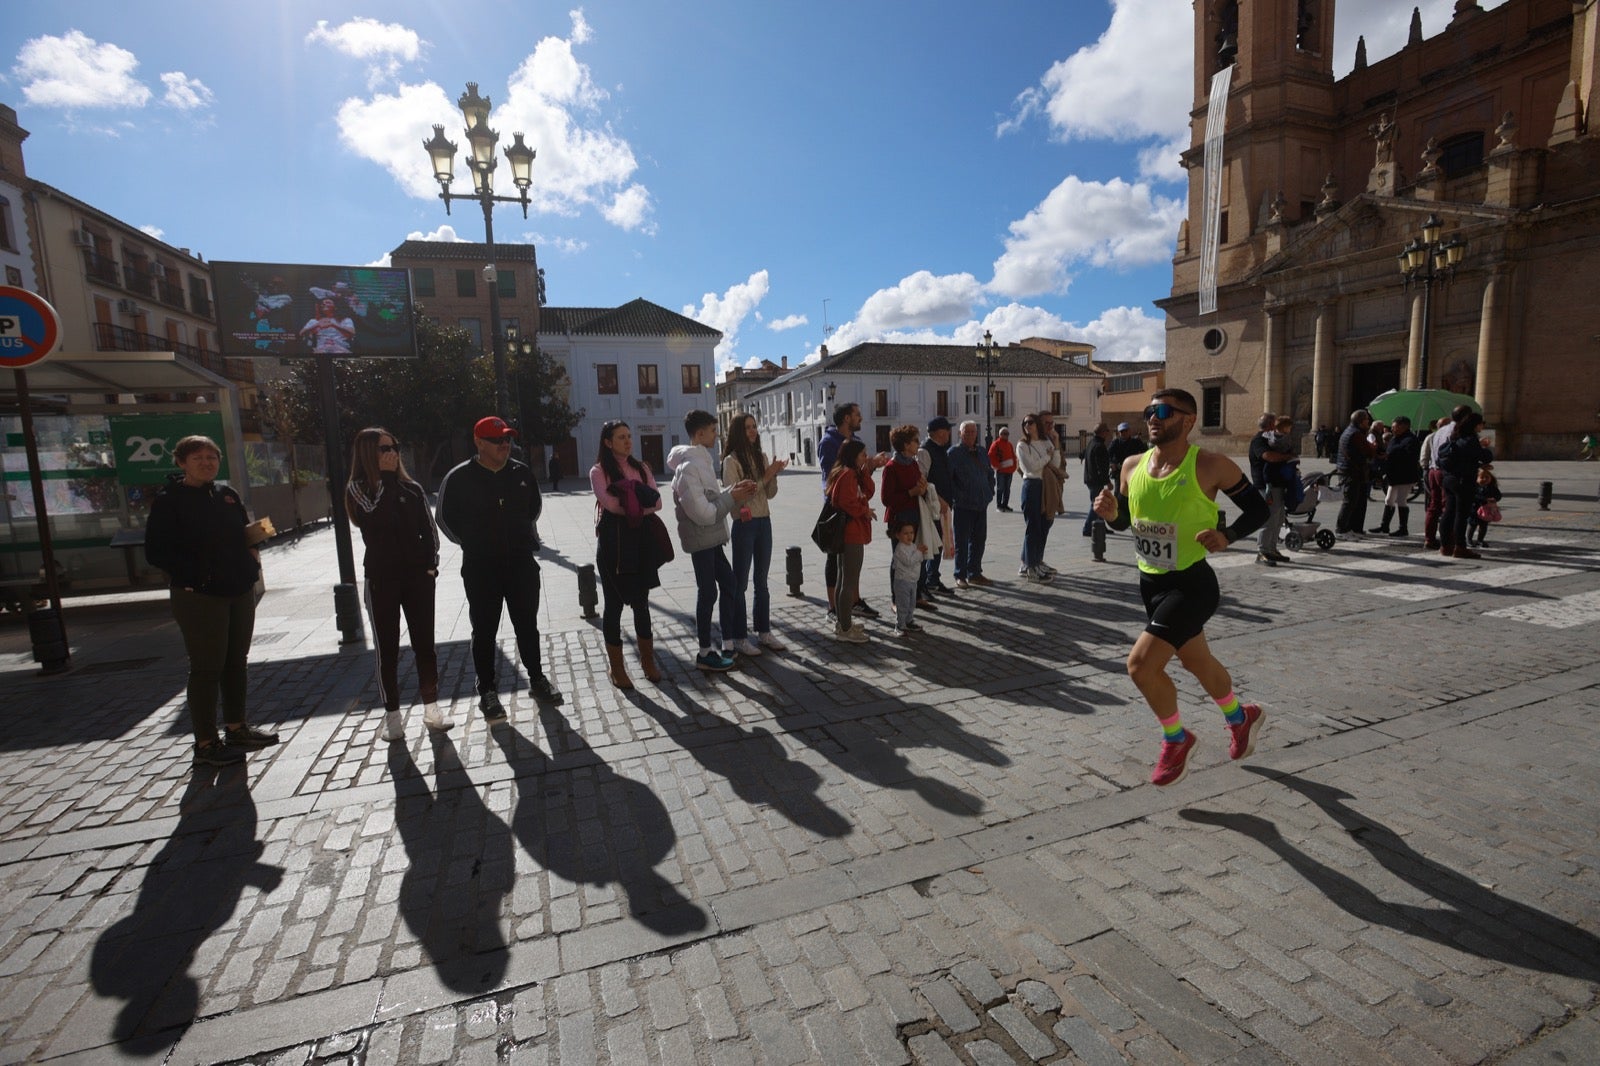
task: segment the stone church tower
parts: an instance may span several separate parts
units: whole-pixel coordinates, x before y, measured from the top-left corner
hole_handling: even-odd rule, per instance
[[[1584,291],[1600,273],[1600,139],[1590,134],[1589,104],[1599,67],[1600,0],[1511,0],[1492,11],[1458,0],[1450,22],[1428,36],[1414,11],[1409,42],[1397,54],[1368,63],[1364,40],[1357,44],[1354,70],[1334,78],[1334,0],[1194,0],[1194,81],[1187,218],[1178,235],[1171,296],[1156,302],[1168,314],[1167,383],[1193,390],[1202,403],[1202,432],[1224,448],[1242,447],[1263,410],[1290,413],[1302,431],[1343,424],[1349,412],[1391,387],[1447,387],[1476,397],[1496,431],[1503,456],[1565,455],[1600,412],[1600,304]],[[1220,167],[1208,174],[1204,164],[1214,76],[1228,71]],[[1201,315],[1207,198],[1216,212],[1215,310]],[[1404,277],[1396,258],[1426,231],[1437,254],[1412,257],[1438,266]]]

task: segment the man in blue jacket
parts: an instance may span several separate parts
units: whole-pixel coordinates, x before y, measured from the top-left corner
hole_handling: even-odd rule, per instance
[[[953,495],[953,537],[955,545],[954,569],[957,589],[988,585],[992,583],[982,572],[982,559],[986,545],[988,508],[995,495],[995,477],[986,452],[978,443],[978,426],[974,420],[961,422],[959,441],[948,449],[948,466]]]
[[[927,423],[927,435],[918,454],[918,460],[929,484],[946,504],[953,503],[954,487],[951,478],[948,452],[951,439],[951,423],[943,416],[936,416]],[[924,562],[922,590],[925,597],[937,592],[952,595],[957,590],[943,584],[940,575],[941,553],[931,552],[929,558]],[[943,528],[938,528],[938,538],[943,541]]]

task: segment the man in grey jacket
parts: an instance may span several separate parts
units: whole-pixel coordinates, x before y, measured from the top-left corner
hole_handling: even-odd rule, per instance
[[[948,449],[948,464],[953,493],[952,508],[953,537],[955,546],[954,568],[958,590],[992,583],[982,572],[982,560],[987,540],[987,511],[995,493],[995,478],[986,451],[978,445],[978,427],[976,421],[968,420],[959,424],[960,439]]]
[[[735,503],[751,498],[759,487],[749,478],[725,489],[719,484],[711,448],[716,438],[717,422],[715,416],[705,410],[693,410],[685,417],[685,429],[691,443],[673,448],[665,465],[673,473],[672,487],[680,543],[692,561],[697,585],[696,626],[700,649],[695,666],[706,672],[725,672],[733,668],[736,660],[721,647],[722,641],[732,642],[744,633],[744,607],[724,545],[730,540],[727,518]],[[714,644],[711,635],[712,605],[719,605],[720,640]]]

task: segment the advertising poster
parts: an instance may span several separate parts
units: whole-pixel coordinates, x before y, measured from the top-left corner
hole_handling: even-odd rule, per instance
[[[416,355],[408,270],[390,268],[220,262],[213,262],[221,355],[240,358],[300,356],[355,357],[412,357]]]
[[[223,454],[218,481],[230,480],[229,459],[221,415],[217,413],[189,413],[171,415],[149,414],[109,417],[111,441],[118,481],[124,485],[160,485],[171,475],[180,472],[175,462],[173,450],[179,441],[190,435],[205,435],[217,443]]]

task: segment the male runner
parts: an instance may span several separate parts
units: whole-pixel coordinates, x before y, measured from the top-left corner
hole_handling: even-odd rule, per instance
[[[1188,437],[1196,422],[1197,402],[1188,391],[1170,388],[1156,391],[1143,412],[1153,449],[1124,460],[1115,494],[1109,484],[1094,501],[1094,512],[1119,532],[1133,527],[1141,590],[1149,620],[1127,659],[1128,673],[1161,723],[1165,741],[1150,780],[1159,787],[1182,781],[1197,740],[1181,723],[1177,689],[1165,670],[1173,655],[1196,677],[1224,714],[1231,733],[1230,758],[1237,760],[1252,754],[1265,717],[1259,705],[1240,703],[1227,670],[1211,653],[1202,629],[1219,604],[1218,582],[1205,557],[1262,527],[1269,513],[1267,503],[1230,458],[1189,443]],[[1217,490],[1225,491],[1242,513],[1226,530],[1218,530]]]

